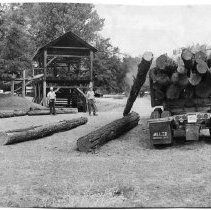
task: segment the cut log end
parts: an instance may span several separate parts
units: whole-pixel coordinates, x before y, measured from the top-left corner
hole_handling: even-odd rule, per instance
[[[153,58],[153,53],[148,51],[144,53],[143,58],[144,60],[150,62]]]
[[[190,84],[194,86],[198,85],[201,81],[202,77],[198,74],[196,73],[192,73],[191,71],[190,78],[188,79],[190,83]]]
[[[208,68],[208,66],[206,62],[200,59],[197,59],[196,62],[197,63],[196,67],[197,71],[201,74],[205,74],[207,72]]]
[[[181,56],[182,58],[183,59],[187,61],[190,60],[192,60],[193,56],[193,53],[188,49],[183,49],[182,52]]]

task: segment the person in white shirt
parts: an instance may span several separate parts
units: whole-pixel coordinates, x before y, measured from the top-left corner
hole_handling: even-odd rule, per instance
[[[54,114],[56,114],[55,109],[56,95],[57,94],[53,91],[53,87],[50,87],[50,90],[47,95],[47,98],[50,109],[50,114],[56,115]]]
[[[87,93],[88,107],[89,114],[90,116],[92,111],[93,111],[93,115],[96,116],[97,116],[97,112],[96,114],[97,109],[95,103],[95,95],[92,87],[89,87],[89,91]]]

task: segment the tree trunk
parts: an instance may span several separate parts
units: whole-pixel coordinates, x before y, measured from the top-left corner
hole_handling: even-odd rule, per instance
[[[36,115],[49,115],[50,113],[50,111],[46,109],[42,109],[44,110],[32,110],[27,113],[29,116]],[[73,108],[74,109],[63,109],[65,110],[60,109],[56,109],[56,114],[74,114],[78,112],[77,109]]]
[[[87,123],[88,119],[84,117],[80,117],[82,118],[79,118],[71,120],[66,120],[54,123],[39,126],[29,127],[31,128],[20,129],[13,131],[12,130],[3,132],[0,133],[0,138],[1,144],[5,145],[17,143],[27,141],[44,137],[51,135],[58,132],[70,130],[76,127],[84,124]]]
[[[130,111],[133,105],[133,104],[137,97],[141,88],[143,85],[146,79],[147,72],[148,72],[152,62],[153,56],[154,55],[150,52],[145,52],[142,58],[142,60],[138,67],[138,72],[135,80],[130,92],[129,99],[128,97],[127,103],[124,110],[123,114],[124,116],[128,114]]]
[[[114,139],[133,128],[138,125],[138,122],[140,118],[138,114],[134,112],[131,112],[126,116],[112,122],[92,132],[87,135],[82,137],[77,140],[77,146],[79,151],[84,152],[89,152],[101,146],[107,142]]]

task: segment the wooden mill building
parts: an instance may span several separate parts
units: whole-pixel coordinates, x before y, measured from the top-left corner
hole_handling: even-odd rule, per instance
[[[73,33],[72,32],[68,32],[38,49],[32,61],[37,65],[34,65],[34,76],[39,78],[33,81],[35,93],[34,98],[34,102],[39,103],[45,106],[47,105],[46,95],[52,85],[56,91],[57,99],[57,106],[60,99],[63,99],[63,105],[65,101],[67,106],[78,107],[79,111],[86,111],[86,99],[84,93],[88,87],[91,81],[93,83],[93,61],[94,53],[98,51],[95,48]]]

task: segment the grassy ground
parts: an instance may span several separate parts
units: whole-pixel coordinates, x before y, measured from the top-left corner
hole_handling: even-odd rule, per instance
[[[44,108],[40,105],[33,103],[30,101],[21,97],[17,96],[12,96],[8,95],[0,94],[0,110],[13,110],[17,109],[18,110],[27,110],[31,107],[32,108],[39,108],[41,109]]]
[[[109,142],[92,154],[81,153],[76,150],[76,142],[79,137],[109,122],[122,116],[123,106],[126,100],[118,100],[119,108],[116,108],[112,111],[100,111],[98,117],[88,116],[89,120],[88,124],[79,127],[71,131],[56,134],[39,140],[26,142],[18,144],[0,147],[0,206],[3,207],[211,207],[211,186],[210,182],[211,174],[211,146],[208,141],[201,141],[194,143],[188,143],[158,150],[152,149],[149,143],[149,133],[147,123],[147,118],[151,111],[148,98],[138,99],[133,109],[138,112],[142,117],[139,125],[124,135],[115,140]],[[23,127],[27,125],[37,124],[73,118],[87,115],[83,113],[74,115],[42,116],[31,117],[27,116],[14,118],[1,119],[0,130]],[[99,101],[97,105],[105,103]]]

